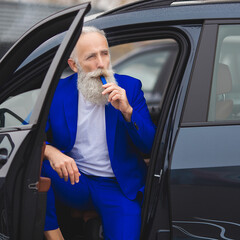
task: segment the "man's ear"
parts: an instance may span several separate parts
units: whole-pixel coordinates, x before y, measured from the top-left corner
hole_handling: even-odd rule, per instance
[[[76,64],[74,60],[70,58],[68,59],[68,63],[70,67],[74,72],[78,72],[78,69]]]

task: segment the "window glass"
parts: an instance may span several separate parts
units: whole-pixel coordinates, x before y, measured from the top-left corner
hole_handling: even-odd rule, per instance
[[[148,106],[159,106],[166,89],[167,85],[169,81],[178,52],[178,45],[176,41],[172,39],[161,39],[163,40],[144,41],[138,42],[119,45],[111,48],[111,52],[113,63],[113,68],[116,73],[120,74],[129,75],[138,79],[142,81],[142,87]],[[116,55],[118,57],[116,60]]]
[[[215,61],[211,93],[209,110],[208,117],[208,121],[215,121],[240,120],[240,25],[223,25],[219,27],[218,40],[217,44]]]
[[[150,51],[149,52],[141,53],[141,52],[127,59],[118,66],[117,67],[118,73],[124,74],[128,75],[132,73],[136,78],[144,80],[142,80],[144,84],[143,89],[146,91],[152,91],[156,82],[157,77],[161,71],[164,63],[166,60],[169,54],[169,52],[165,51],[160,52]]]
[[[54,57],[59,45],[63,39],[65,33],[61,33],[45,41],[23,60],[17,69],[10,78],[5,84],[6,94],[1,92],[0,113],[0,128],[25,125],[30,123],[31,115],[39,94],[44,79],[48,69]]]
[[[40,89],[36,89],[34,90],[28,91],[9,98],[0,105],[0,109],[1,123],[0,127],[5,127],[29,124],[30,118],[32,111],[37,99],[39,92]]]

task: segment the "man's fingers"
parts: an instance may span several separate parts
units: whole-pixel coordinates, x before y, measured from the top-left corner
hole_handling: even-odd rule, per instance
[[[64,178],[65,181],[68,181],[68,177],[69,177],[72,184],[79,182],[79,178],[80,174],[74,159],[64,154],[58,150],[50,146],[49,146],[45,149],[49,150],[45,153],[49,160],[51,166],[58,174],[60,178]]]
[[[115,95],[116,96],[122,97],[121,96],[118,90],[114,90],[109,94],[108,101],[111,102],[114,96],[115,98],[116,99]]]
[[[72,167],[73,169],[75,182],[78,183],[79,181],[80,174],[77,166],[75,162],[75,160],[72,164]]]
[[[57,165],[51,162],[50,163],[51,167],[57,172],[60,178],[63,178],[64,177],[63,174],[62,170],[60,166],[61,165]]]
[[[73,171],[70,165],[68,164],[66,165],[66,169],[68,173],[68,174],[71,184],[74,184],[74,180]]]
[[[121,88],[114,84],[115,85],[109,85],[107,86],[103,85],[105,89],[102,93],[104,95],[110,93],[115,90],[116,90],[120,91],[121,89]]]
[[[79,175],[80,175],[77,167],[75,162],[73,160],[71,163],[67,164],[67,170],[69,175],[70,181],[72,185],[79,182]]]
[[[108,88],[110,86],[114,86],[112,85],[117,86],[115,83],[108,83],[103,85],[102,84],[103,88]]]
[[[67,181],[68,181],[68,172],[65,166],[62,166],[61,168],[64,180]]]
[[[110,102],[115,101],[121,99],[121,95],[120,94],[116,94],[111,98]]]

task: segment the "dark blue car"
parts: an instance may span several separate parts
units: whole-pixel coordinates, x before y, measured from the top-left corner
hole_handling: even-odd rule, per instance
[[[55,14],[36,25],[25,34],[18,41],[1,60],[0,67],[0,239],[33,240],[43,239],[43,231],[46,203],[46,194],[50,185],[50,179],[40,177],[41,164],[43,156],[42,152],[46,138],[44,130],[52,98],[60,77],[68,74],[67,60],[81,32],[82,25],[92,25],[105,30],[112,52],[117,46],[122,47],[119,54],[139,47],[145,49],[144,44],[149,43],[155,47],[154,56],[142,51],[141,59],[135,58],[136,72],[146,73],[143,82],[143,89],[147,98],[154,101],[148,101],[149,108],[157,130],[151,156],[146,156],[148,162],[148,173],[142,213],[142,224],[141,239],[158,240],[172,239],[176,240],[191,239],[240,239],[240,1],[223,1],[219,0],[195,1],[150,0],[136,2],[84,20],[84,16],[90,9],[90,4],[86,3]],[[81,218],[76,220],[67,210],[59,207],[59,217],[63,216],[63,229],[66,239],[101,239],[101,227],[94,224],[87,226],[92,233],[97,229],[97,236],[87,236]],[[123,60],[128,62],[129,56]]]

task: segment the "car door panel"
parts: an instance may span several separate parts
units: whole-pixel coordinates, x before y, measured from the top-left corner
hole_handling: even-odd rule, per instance
[[[19,72],[18,64],[21,64],[22,60],[31,53],[29,49],[25,53],[23,49],[30,39],[39,38],[38,45],[45,41],[46,36],[50,37],[59,32],[68,30],[59,48],[55,48],[56,53],[53,59],[49,61],[49,67],[43,63],[43,67],[46,73],[37,96],[37,100],[31,111],[27,125],[23,125],[21,121],[15,126],[5,126],[5,122],[1,127],[0,132],[0,148],[6,156],[6,147],[10,148],[7,160],[0,170],[0,177],[1,181],[0,192],[0,210],[2,214],[0,232],[5,239],[42,239],[45,215],[46,199],[46,193],[50,185],[50,180],[45,178],[40,177],[41,163],[43,159],[43,151],[45,138],[45,125],[54,92],[61,74],[65,67],[67,59],[80,35],[83,22],[83,16],[91,9],[88,3],[69,9],[64,12],[51,17],[43,22],[23,36],[19,41],[9,52],[3,59],[1,63],[3,67],[0,71],[4,77],[1,80],[3,90],[0,95],[0,103],[6,100],[9,96],[18,94],[18,89],[23,88],[22,92],[28,89],[27,85],[33,86],[29,89],[39,88],[39,84],[35,86],[22,77],[20,74],[18,78],[11,78],[13,70],[15,75]],[[7,60],[14,63],[10,67],[6,67]],[[31,48],[33,49],[37,48],[36,41]],[[21,52],[21,58],[17,57]],[[21,80],[21,86],[17,83]],[[17,68],[16,72],[13,67]],[[67,21],[63,23],[65,18]],[[55,30],[51,28],[55,26]],[[23,85],[22,79],[25,81]]]
[[[232,110],[227,109],[229,117],[218,118],[219,103],[225,103],[225,100],[232,101],[231,89],[229,87],[230,97],[221,99],[217,90],[220,89],[220,93],[225,94],[225,89],[223,92],[219,86],[227,86],[231,79],[229,73],[235,74],[235,91],[239,93],[237,86],[239,85],[238,71],[234,71],[230,72],[228,69],[233,66],[237,66],[234,56],[238,53],[236,46],[239,46],[239,20],[226,22],[220,27],[221,21],[216,20],[210,22],[206,21],[202,31],[198,54],[196,56],[191,82],[189,86],[185,101],[185,107],[178,133],[175,139],[174,146],[170,160],[170,173],[169,182],[171,209],[171,213],[172,217],[171,222],[172,239],[238,239],[240,234],[239,213],[239,202],[240,198],[239,191],[240,184],[239,175],[240,166],[239,155],[239,120],[237,114]],[[230,55],[230,60],[225,62],[221,59]],[[237,41],[230,41],[233,37]]]
[[[182,128],[179,133],[172,158],[170,180],[172,215],[173,239],[178,239],[181,237],[185,239],[192,239],[193,236],[200,238],[206,237],[209,239],[219,239],[224,236],[232,239],[236,239],[240,236],[239,219],[240,212],[239,205],[240,198],[238,193],[240,185],[239,175],[240,167],[240,163],[239,159],[240,153],[239,143],[240,139],[239,133],[240,127],[236,126],[223,126]],[[234,213],[231,209],[235,209]]]
[[[1,167],[0,172],[0,178],[5,178],[7,175],[9,169],[16,153],[20,147],[22,145],[18,143],[22,142],[25,139],[29,132],[29,130],[24,130],[26,131],[21,131],[21,134],[15,131],[13,132],[9,132],[6,134],[0,134],[0,136],[2,139],[2,141],[0,143],[0,148],[6,148],[8,151],[7,158],[7,162]]]
[[[7,163],[10,156],[13,150],[14,146],[13,141],[12,143],[11,137],[7,134],[5,135],[1,135],[0,138],[0,173],[1,175],[1,170],[6,163]]]

